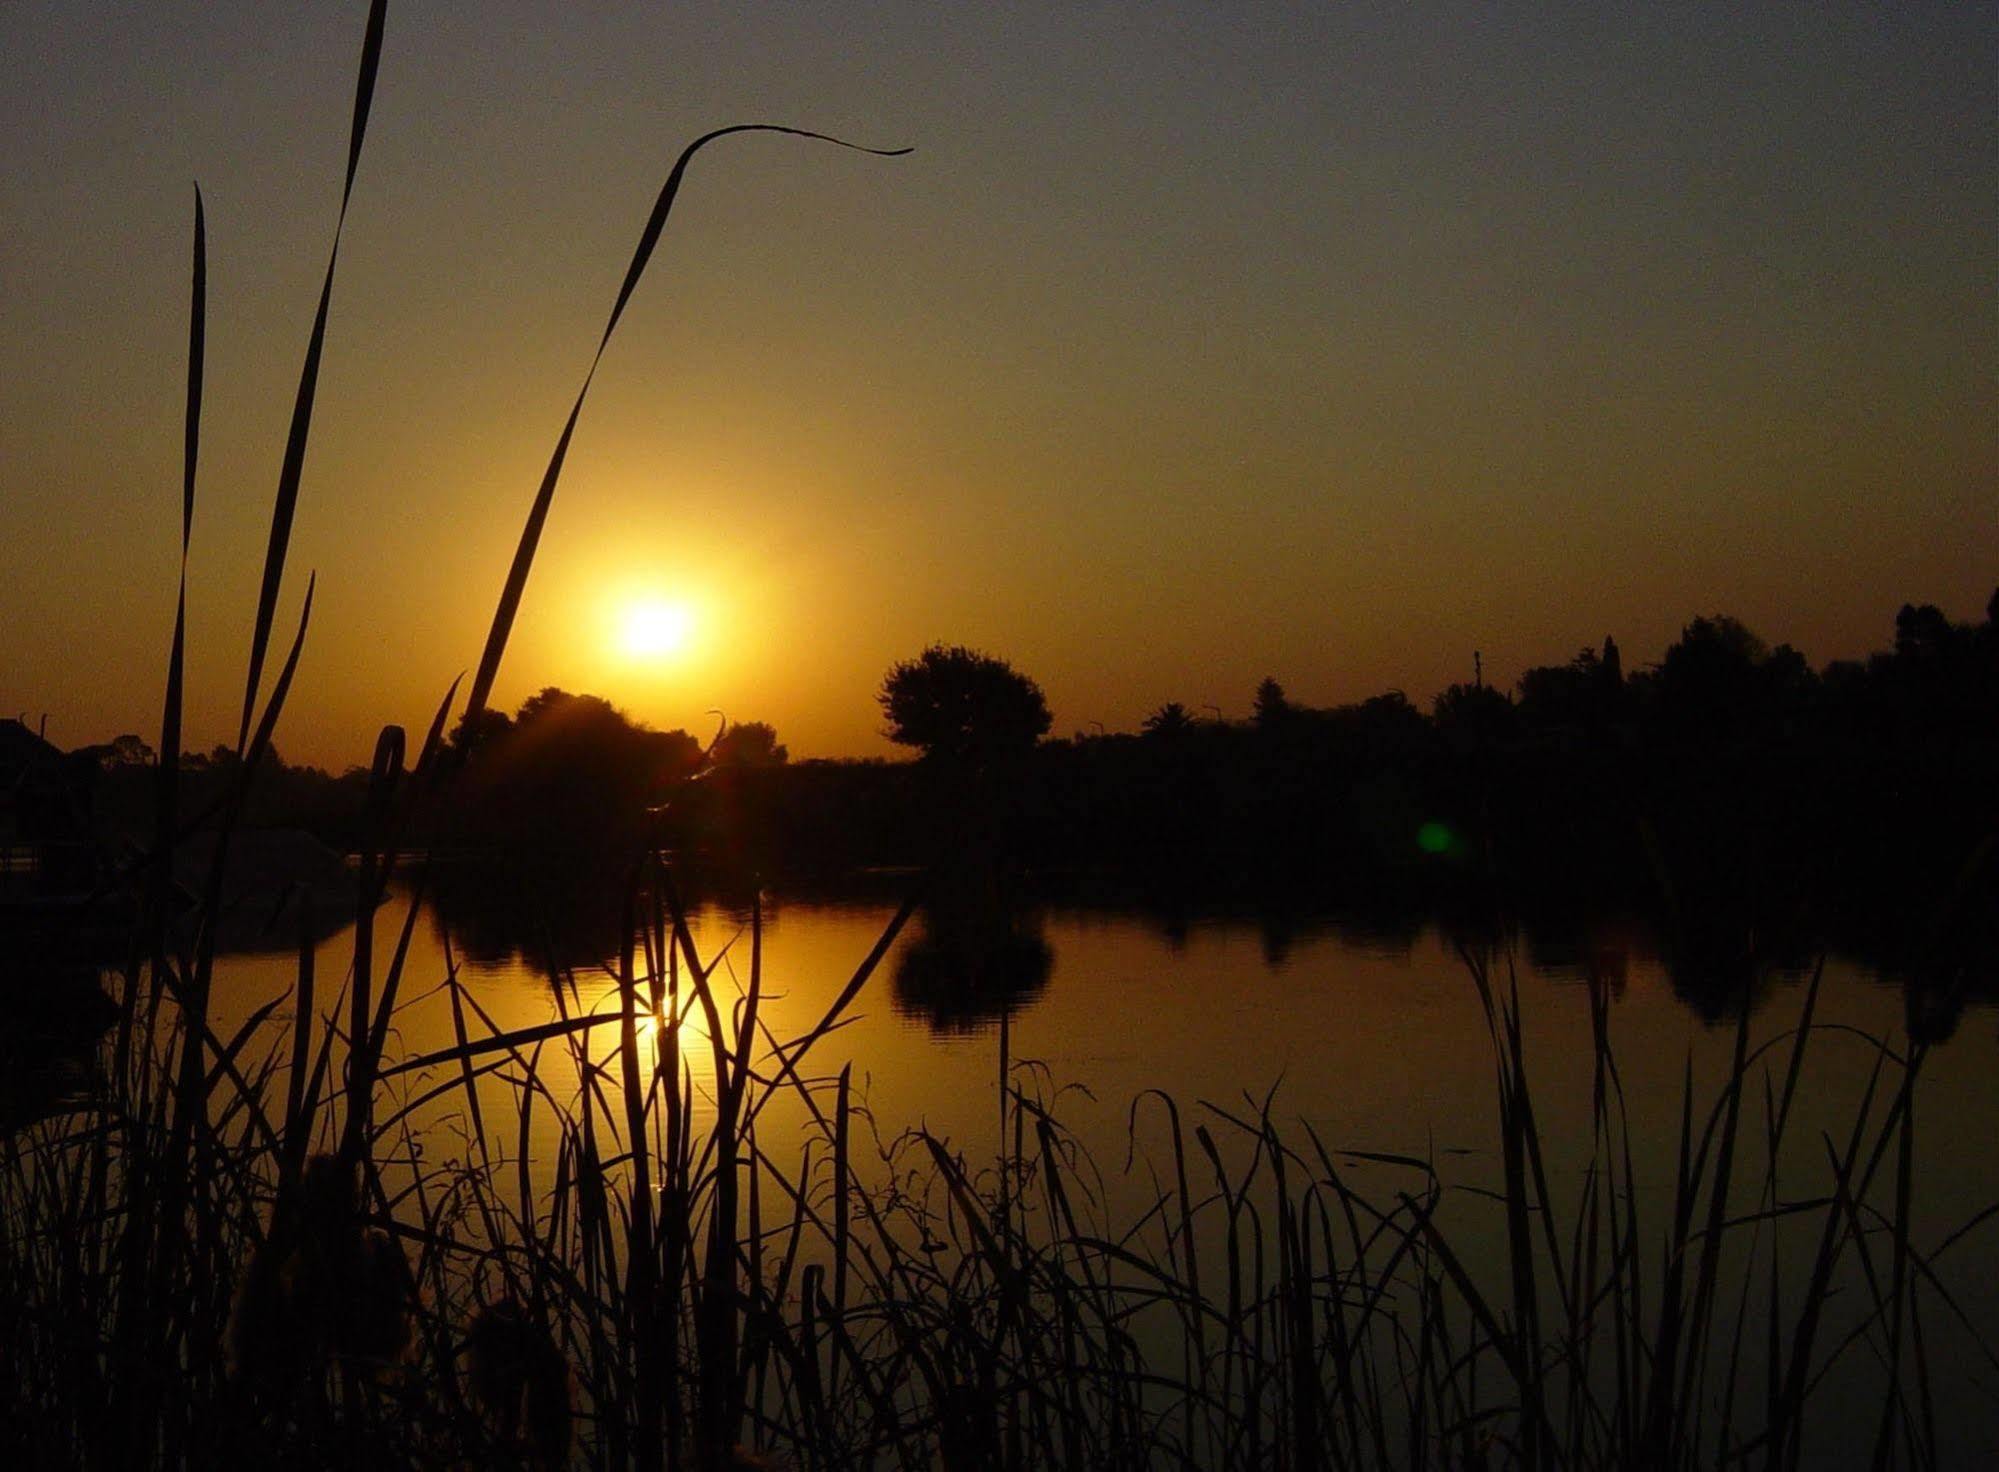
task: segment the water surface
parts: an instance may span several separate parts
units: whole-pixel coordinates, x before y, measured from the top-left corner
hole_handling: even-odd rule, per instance
[[[1263,1109],[1302,1147],[1308,1127],[1367,1191],[1415,1189],[1411,1174],[1341,1153],[1384,1152],[1431,1160],[1452,1186],[1495,1187],[1500,1179],[1492,1042],[1467,962],[1441,928],[1420,920],[1386,927],[1325,917],[1160,916],[1132,909],[1047,905],[1015,913],[981,948],[934,916],[913,920],[857,1000],[845,1025],[819,1043],[803,1073],[822,1088],[845,1066],[883,1148],[918,1126],[950,1141],[974,1163],[1000,1151],[999,1076],[1003,1046],[1017,1083],[1042,1094],[1095,1158],[1110,1213],[1137,1213],[1154,1199],[1165,1117],[1152,1091],[1170,1092],[1191,1122],[1219,1109],[1247,1119]],[[1579,1183],[1588,1157],[1594,1083],[1588,978],[1607,988],[1612,1038],[1651,1224],[1666,1228],[1685,1079],[1692,1073],[1698,1129],[1730,1062],[1734,1009],[1678,985],[1637,926],[1597,923],[1581,941],[1523,937],[1495,951],[1497,981],[1518,986],[1536,1114],[1556,1195]],[[615,974],[601,962],[551,970],[490,934],[458,936],[427,910],[415,923],[388,1065],[452,1047],[455,1027],[441,981],[452,964],[484,1016],[467,1019],[471,1036],[618,1008]],[[1985,1141],[1999,1102],[1999,1008],[1974,1001],[1928,1058],[1917,1098],[1915,1241],[1931,1248],[1999,1196],[1999,1159]],[[1802,1198],[1824,1187],[1824,1141],[1845,1142],[1881,1043],[1906,1050],[1906,994],[1851,958],[1828,956],[1783,1179]],[[761,1018],[773,1038],[794,1038],[815,1026],[882,934],[895,903],[879,895],[852,900],[770,898],[763,909]],[[290,954],[235,954],[217,962],[216,999],[224,1034],[258,1005],[291,994],[297,962]],[[741,999],[753,941],[745,908],[708,901],[690,917],[696,949],[714,964],[723,1006]],[[1945,1360],[1954,1329],[1931,1325],[1938,1361],[1963,1374],[1945,1394],[1973,1446],[1999,1456],[1999,1433],[1984,1426],[1994,1378],[1974,1349]],[[1752,1047],[1795,1029],[1811,967],[1764,971],[1750,992]],[[1500,1211],[1475,1191],[1453,1191],[1446,1207],[1458,1246],[1477,1272],[1504,1263]],[[1974,1325],[1999,1325],[1999,1288],[1982,1269],[1988,1226],[1954,1249],[1952,1288]],[[780,1160],[823,1142],[795,1098],[778,1096],[759,1119],[759,1145]],[[426,1161],[464,1158],[465,1120],[451,1092],[413,1116]],[[503,1067],[482,1085],[489,1128],[511,1152],[520,1095]],[[352,927],[318,945],[319,1010],[326,1011],[352,965]],[[536,1059],[541,1083],[567,1108],[577,1095],[577,1067],[566,1042],[551,1042]],[[558,1138],[551,1109],[528,1116],[528,1178],[546,1188]],[[711,1068],[700,1011],[689,1007],[680,1040],[700,1093]],[[399,895],[377,916],[377,975],[384,975],[409,902]],[[453,1076],[456,1065],[408,1071],[385,1086],[385,1098],[411,1098]],[[615,1052],[616,1027],[589,1031],[586,1056],[602,1062]],[[1779,1092],[1788,1052],[1776,1049],[1766,1068]],[[1869,1365],[1859,1352],[1848,1362],[1864,1384]]]

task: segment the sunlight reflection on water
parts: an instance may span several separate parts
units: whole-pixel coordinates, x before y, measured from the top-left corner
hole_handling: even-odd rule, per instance
[[[1041,984],[968,1021],[902,991],[898,963],[926,944],[921,920],[911,924],[839,1027],[809,1055],[807,1077],[828,1079],[847,1063],[884,1136],[918,1123],[974,1152],[994,1139],[998,1006],[1012,1007],[1010,1053],[1064,1093],[1061,1115],[1107,1159],[1123,1159],[1130,1100],[1147,1088],[1236,1110],[1269,1096],[1275,1119],[1307,1119],[1331,1145],[1422,1156],[1452,1151],[1479,1168],[1494,1166],[1491,1046],[1470,980],[1449,943],[1433,929],[1383,936],[1310,920],[1291,926],[1275,945],[1267,925],[1229,918],[1173,923],[1108,910],[1044,908],[1031,921],[1049,956]],[[1683,1072],[1690,1064],[1705,1098],[1726,1068],[1732,1027],[1702,1022],[1677,995],[1658,960],[1626,942],[1616,955],[1610,1026],[1639,1145],[1670,1163]],[[765,909],[759,1030],[778,1040],[799,1036],[818,1022],[890,920],[892,904],[771,901]],[[1518,960],[1537,1115],[1552,1139],[1586,1147],[1592,1080],[1588,1007],[1580,969],[1593,958],[1542,955]],[[468,996],[499,1029],[522,1028],[587,1014],[603,1019],[582,1036],[590,1063],[616,1069],[619,999],[614,965],[577,967],[561,999],[544,971],[517,956],[475,963],[458,955]],[[1954,1040],[1934,1052],[1919,1096],[1929,1119],[1994,1118],[1999,1081],[1990,1065],[1995,1009],[1974,1004]],[[415,928],[388,1064],[449,1048],[454,1040],[443,937],[428,918]],[[1829,962],[1820,1019],[1891,1040],[1903,1034],[1903,996],[1850,961]],[[747,914],[709,904],[690,917],[697,952],[715,971],[718,1007],[740,1006],[752,961]],[[1863,1042],[1834,1032],[1814,1046],[1806,1122],[1832,1129],[1857,1099],[1868,1055]],[[1981,1153],[1939,1139],[1925,1181],[1932,1210],[1959,1218],[1999,1195],[1999,1170]],[[293,985],[291,956],[227,955],[217,962],[215,994],[224,1032]],[[680,1054],[703,1098],[712,1091],[708,1022],[682,975],[677,986]],[[1771,1037],[1794,1024],[1804,981],[1781,975],[1769,980],[1753,1015],[1752,1038]],[[352,964],[352,928],[319,944],[319,1006],[325,1011]],[[580,1088],[569,1047],[551,1041],[538,1056],[544,1086],[562,1103]],[[387,969],[404,902],[396,899],[378,920],[377,977]],[[658,1066],[660,1027],[641,1007],[645,1067]],[[771,1125],[803,1128],[800,1112],[773,1106]],[[401,1076],[412,1092],[435,1081],[422,1071]],[[466,1023],[475,1038],[487,1026],[474,1014]]]

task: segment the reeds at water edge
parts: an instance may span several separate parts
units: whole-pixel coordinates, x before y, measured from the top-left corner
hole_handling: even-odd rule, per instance
[[[874,1120],[830,1048],[916,909],[912,894],[812,1027],[779,1037],[766,1013],[761,911],[740,940],[741,979],[699,947],[668,856],[632,853],[613,1010],[582,1009],[574,977],[552,962],[556,1017],[527,1029],[500,1027],[449,955],[441,978],[407,974],[426,870],[405,875],[411,898],[380,973],[374,931],[411,816],[452,778],[443,736],[458,687],[447,693],[412,761],[396,727],[376,747],[351,967],[336,981],[301,944],[291,992],[220,1036],[211,1004],[219,878],[246,788],[272,742],[306,639],[313,592],[261,712],[257,703],[305,461],[338,250],[338,226],[287,438],[247,675],[237,783],[215,813],[178,811],[186,562],[192,532],[202,394],[207,222],[196,195],[180,588],[164,698],[155,850],[94,1098],[0,1141],[0,1456],[33,1467],[267,1466],[700,1468],[1196,1468],[1813,1466],[1828,1453],[1815,1419],[1855,1362],[1872,1362],[1869,1444],[1831,1448],[1860,1466],[1936,1467],[1948,1448],[1931,1345],[1947,1320],[1999,1371],[1985,1334],[1953,1297],[1951,1272],[1998,1206],[1929,1241],[1916,1231],[1915,1100],[1927,1049],[1868,1039],[1871,1075],[1844,1135],[1797,1145],[1797,1101],[1820,1024],[1815,977],[1794,1025],[1760,1038],[1741,1015],[1726,1078],[1710,1097],[1686,1074],[1670,1188],[1661,1200],[1634,1142],[1604,987],[1593,985],[1590,1140],[1581,1167],[1554,1169],[1504,933],[1462,948],[1468,996],[1490,1031],[1498,1184],[1463,1190],[1429,1159],[1348,1149],[1262,1103],[1186,1107],[1165,1091],[1131,1101],[1128,1132],[1149,1199],[1127,1214],[1030,1069],[1002,1063],[995,1082],[1002,1138],[992,1154]],[[733,132],[820,133],[751,124],[705,134],[681,153],[658,197],[529,512],[468,697],[475,713],[490,693],[589,386],[698,150]],[[198,820],[221,833],[205,907],[192,931],[168,923],[166,872],[173,847]],[[455,1031],[450,1047],[401,1057],[395,1019],[414,988],[441,988]],[[354,189],[386,27],[385,0],[367,19],[342,203]],[[1469,1198],[1497,1213],[1500,1271],[1465,1236]],[[447,1112],[463,1132],[454,1149],[426,1149]],[[808,1121],[803,1138],[764,1125],[778,1107]]]
[[[30,1465],[297,1460],[309,1465],[717,1466],[752,1450],[794,1466],[1813,1466],[1832,1451],[1813,1432],[1829,1384],[1879,1388],[1869,1465],[1943,1465],[1930,1341],[1956,1309],[1948,1261],[1990,1211],[1927,1245],[1911,1230],[1913,1102],[1923,1060],[1879,1044],[1858,1116],[1808,1179],[1784,1144],[1814,1036],[1815,980],[1796,1026],[1758,1040],[1739,1022],[1729,1072],[1711,1097],[1687,1087],[1669,1190],[1636,1160],[1603,987],[1593,987],[1592,1137],[1582,1169],[1551,1165],[1504,948],[1466,947],[1467,989],[1492,1026],[1499,1183],[1466,1193],[1429,1160],[1337,1148],[1262,1104],[1188,1112],[1163,1092],[1132,1102],[1132,1165],[1154,1182],[1139,1210],[1117,1214],[1102,1172],[1020,1068],[1005,1083],[1005,1146],[989,1157],[918,1131],[884,1139],[856,1100],[848,1068],[826,1073],[816,1058],[880,960],[868,957],[818,1028],[779,1039],[759,1019],[761,921],[752,916],[746,979],[736,995],[694,945],[668,871],[648,862],[633,886],[633,946],[619,964],[616,1006],[504,1032],[452,965],[442,982],[462,1035],[450,1048],[382,1066],[364,1147],[351,1164],[329,1151],[288,1166],[283,1131],[311,1111],[316,1143],[335,1143],[352,1108],[340,1072],[342,998],[311,1003],[283,1027],[268,1008],[208,1049],[209,1120],[196,1131],[177,1279],[122,1277],[141,1149],[170,1136],[173,1057],[186,1033],[163,1001],[158,1039],[135,1039],[129,1079],[108,1078],[103,1100],[10,1142],[5,1160],[11,1411]],[[142,1285],[172,1316],[171,1358],[138,1371],[114,1358],[120,1307]],[[424,1118],[449,1103],[469,1125],[458,1154],[424,1149]],[[92,1411],[94,1395],[156,1415],[138,1438]],[[759,1125],[786,1100],[810,1121],[779,1150]],[[1498,1256],[1466,1230],[1477,1208],[1500,1220]],[[553,1122],[554,1161],[528,1158],[538,1119]]]

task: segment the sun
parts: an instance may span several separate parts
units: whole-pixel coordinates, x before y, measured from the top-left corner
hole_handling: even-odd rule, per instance
[[[694,616],[687,604],[656,598],[648,598],[631,602],[622,615],[621,642],[624,654],[636,659],[651,660],[673,656],[686,651],[694,632]]]

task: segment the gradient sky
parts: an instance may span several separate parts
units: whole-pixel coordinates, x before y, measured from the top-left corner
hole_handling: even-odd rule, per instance
[[[604,693],[650,724],[708,727],[707,709],[772,721],[799,756],[883,753],[872,694],[888,664],[940,639],[1001,652],[1044,684],[1060,731],[1128,727],[1169,698],[1241,715],[1266,672],[1315,705],[1400,687],[1421,702],[1483,657],[1501,683],[1610,633],[1642,664],[1695,613],[1726,611],[1821,662],[1884,645],[1905,599],[1974,617],[1999,579],[1999,21],[1994,5],[1480,6],[507,4],[393,4],[370,133],[349,217],[276,642],[283,651],[311,568],[320,600],[279,748],[337,769],[366,759],[381,722],[422,727],[452,676],[473,666],[523,517],[664,170],[691,136],[730,121],[779,121],[919,151],[883,161],[771,136],[725,140],[696,161],[661,250],[597,377],[494,698],[507,708],[544,683]],[[208,392],[191,572],[189,745],[232,739],[277,466],[337,203],[365,4],[4,4],[8,73],[0,119],[0,713],[46,713],[61,745],[157,730],[176,557],[192,180],[206,192],[209,240]],[[704,623],[684,657],[636,667],[611,636],[618,605],[647,589],[691,601]]]

